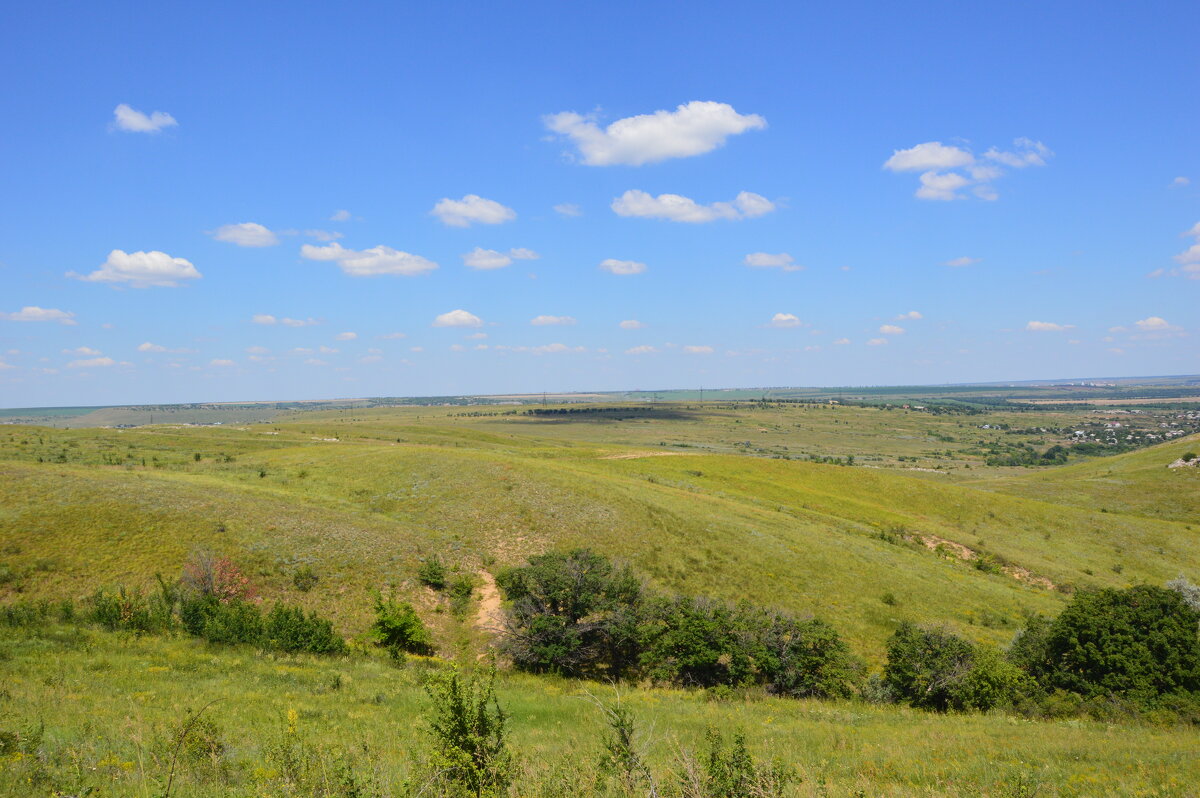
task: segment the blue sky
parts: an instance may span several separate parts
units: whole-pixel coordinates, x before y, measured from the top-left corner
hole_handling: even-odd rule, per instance
[[[1194,41],[1198,4],[706,3],[179,4],[43,2],[10,12],[8,44],[0,53],[7,123],[0,132],[0,406],[56,405],[692,387],[921,383],[1200,372],[1200,145]]]

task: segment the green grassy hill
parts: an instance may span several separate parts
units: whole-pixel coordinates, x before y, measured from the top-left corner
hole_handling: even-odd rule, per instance
[[[979,640],[1006,643],[1029,612],[1055,613],[1074,587],[1164,582],[1180,573],[1200,573],[1200,551],[1185,514],[1139,512],[1156,501],[1196,502],[1189,476],[1162,468],[1182,442],[1026,477],[966,484],[940,474],[711,453],[729,435],[798,417],[722,411],[715,420],[683,414],[619,423],[547,424],[520,418],[460,419],[424,410],[314,414],[286,423],[238,428],[151,427],[134,430],[54,430],[13,427],[0,442],[0,556],[9,576],[0,591],[45,596],[86,594],[100,584],[145,584],[157,572],[175,574],[190,550],[204,545],[246,564],[262,595],[300,601],[332,615],[347,635],[363,631],[369,611],[368,590],[387,586],[412,599],[437,626],[436,601],[414,578],[418,558],[436,554],[470,572],[494,570],[546,550],[585,545],[626,561],[658,588],[752,602],[820,616],[837,626],[860,654],[878,663],[884,641],[901,620],[944,622]],[[908,430],[893,453],[948,429],[946,419],[849,408],[812,412],[781,446],[829,436],[837,425],[854,426],[859,446],[886,453],[898,421]],[[1119,491],[1128,503],[1098,502],[1082,492],[1065,497],[1062,490],[1112,468],[1136,474]],[[321,577],[315,590],[300,594],[291,575],[307,564]],[[618,445],[660,436],[667,429],[675,447]],[[1074,469],[1086,478],[1059,477]]]

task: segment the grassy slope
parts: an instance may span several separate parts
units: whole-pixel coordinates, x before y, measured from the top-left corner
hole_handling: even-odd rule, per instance
[[[1173,520],[1191,525],[1200,533],[1200,467],[1169,469],[1165,467],[1188,452],[1200,453],[1200,435],[1194,435],[1143,450],[1022,476],[993,481],[985,487],[1018,495],[1066,504],[1149,518]]]
[[[382,795],[396,795],[422,756],[425,697],[420,684],[433,665],[416,661],[398,669],[379,658],[264,657],[247,650],[210,648],[193,640],[118,635],[63,628],[34,633],[0,629],[1,731],[15,732],[45,724],[44,756],[0,755],[0,795],[79,795],[89,785],[97,796],[150,796],[162,793],[174,736],[189,713],[220,697],[204,716],[225,750],[215,763],[201,750],[181,758],[173,795],[186,798],[291,794],[272,749],[287,741],[318,756],[317,778],[332,773],[338,757],[349,757],[360,779],[370,773]],[[1081,721],[1029,722],[1001,715],[943,716],[890,707],[773,699],[714,703],[701,694],[641,688],[624,697],[647,734],[642,740],[652,769],[666,787],[679,750],[698,750],[707,727],[746,731],[751,749],[761,757],[777,756],[796,767],[803,780],[791,796],[904,796],[1194,796],[1200,779],[1199,735],[1195,729],[1110,725]],[[511,739],[522,766],[519,795],[576,795],[588,792],[601,749],[598,711],[582,698],[584,689],[610,698],[608,687],[503,673],[499,687],[500,701],[511,714]],[[286,733],[288,710],[296,712],[295,733]]]
[[[885,638],[900,619],[948,622],[976,638],[1005,643],[1026,611],[1055,612],[1064,596],[939,557],[918,544],[894,545],[879,538],[881,528],[936,535],[1000,556],[1062,584],[1158,583],[1200,566],[1200,556],[1183,524],[1051,504],[888,471],[724,455],[604,459],[626,451],[610,444],[518,436],[506,428],[414,423],[411,414],[399,425],[389,418],[331,424],[310,418],[277,427],[280,434],[224,429],[76,431],[41,445],[47,452],[65,447],[85,465],[0,462],[0,540],[20,551],[0,556],[19,567],[50,566],[27,580],[26,589],[37,594],[85,593],[98,583],[145,581],[157,570],[171,575],[194,545],[208,545],[248,563],[266,595],[297,599],[333,614],[350,634],[364,628],[368,588],[392,584],[431,611],[432,601],[411,579],[416,558],[436,552],[473,570],[485,563],[509,564],[551,548],[586,544],[629,561],[662,588],[752,601],[817,614],[836,624],[862,654],[877,662]],[[131,450],[168,464],[162,469],[99,467],[85,464]],[[289,574],[308,562],[324,580],[307,596],[291,588]],[[886,591],[897,596],[895,607],[879,600]]]

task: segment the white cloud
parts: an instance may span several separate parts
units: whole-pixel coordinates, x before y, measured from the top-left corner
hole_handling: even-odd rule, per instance
[[[789,328],[801,326],[802,322],[798,317],[793,314],[780,312],[775,314],[770,321],[769,326],[777,328]]]
[[[329,219],[330,221],[341,222],[350,220],[352,215],[348,210],[340,209],[334,212]]]
[[[1075,325],[1064,325],[1052,322],[1038,321],[1029,321],[1025,328],[1028,331],[1041,332],[1059,332],[1072,329]]]
[[[946,145],[936,141],[926,142],[904,150],[895,150],[882,167],[893,172],[921,172],[915,197],[926,200],[949,201],[967,198],[961,191],[968,188],[978,198],[989,201],[997,199],[998,195],[991,183],[1005,174],[1001,166],[1018,169],[1034,166],[1044,166],[1054,153],[1041,142],[1022,137],[1014,140],[1014,151],[1004,151],[992,146],[978,159],[968,148]]]
[[[304,361],[305,365],[315,366],[320,367],[329,365],[327,361],[324,361],[317,358],[309,358]]]
[[[271,353],[267,347],[257,346],[246,347],[245,352],[252,355],[265,355]]]
[[[1147,331],[1155,331],[1168,329],[1172,327],[1166,320],[1160,317],[1152,316],[1145,319],[1136,321],[1135,324],[1140,330]]]
[[[82,346],[74,349],[66,349],[62,350],[62,354],[70,354],[82,356],[98,356],[103,353],[99,350],[86,346]]]
[[[625,350],[625,354],[632,355],[650,354],[655,353],[658,351],[655,347],[647,345],[641,345]]]
[[[256,314],[252,316],[252,323],[263,325],[273,325],[277,323],[277,319],[275,316],[268,314]]]
[[[279,240],[276,234],[261,224],[250,222],[223,225],[210,233],[214,239],[244,247],[265,247],[279,244]]]
[[[637,320],[631,319],[629,320],[624,320],[619,323],[619,328],[626,330],[634,330],[643,328],[647,325]]]
[[[129,253],[115,248],[110,253],[106,261],[95,271],[87,275],[79,275],[70,271],[67,276],[94,282],[127,283],[135,287],[174,287],[182,280],[198,279],[202,276],[189,260],[172,257],[162,251],[141,251]]]
[[[833,341],[833,345],[847,345],[851,343],[850,339],[842,337]]]
[[[902,313],[896,316],[896,320],[919,320],[923,319],[923,315],[919,312],[914,310],[906,313]]]
[[[74,313],[57,309],[49,309],[36,306],[25,306],[21,310],[7,313],[0,313],[0,319],[11,321],[26,322],[55,322],[66,325],[73,325],[77,324]]]
[[[354,340],[358,338],[358,334],[355,332],[342,332],[334,336],[335,340],[342,341],[349,341]]]
[[[950,169],[974,164],[974,156],[968,151],[952,146],[948,146],[936,141],[921,143],[907,150],[895,150],[890,158],[884,163],[883,168],[896,172]]]
[[[401,251],[382,245],[359,251],[345,248],[335,242],[325,246],[301,245],[301,257],[312,260],[337,262],[344,273],[353,276],[368,276],[391,275],[414,276],[439,268],[437,263],[420,256]]]
[[[1186,187],[1190,185],[1191,181],[1188,177],[1182,176],[1177,176],[1172,180],[1171,187]]]
[[[114,110],[114,124],[117,129],[129,132],[156,133],[164,128],[178,125],[177,121],[168,113],[160,111],[155,111],[148,115],[143,112],[134,109],[127,104],[121,103]]]
[[[306,229],[304,232],[305,235],[321,242],[330,242],[344,237],[341,232],[332,231],[328,231],[320,229]]]
[[[786,272],[803,270],[805,267],[794,263],[793,257],[786,252],[774,254],[764,252],[748,253],[743,260],[744,265],[755,268],[778,268]]]
[[[946,201],[950,201],[964,198],[958,191],[971,183],[968,179],[957,173],[948,173],[942,174],[932,171],[919,175],[920,186],[914,195],[920,199]]]
[[[874,338],[867,341],[866,344],[869,346],[877,346],[886,345],[889,341],[885,338]]]
[[[324,345],[320,345],[318,351],[322,354],[338,354],[341,350]]]
[[[465,265],[474,269],[485,270],[502,268],[510,265],[515,260],[532,260],[540,258],[539,254],[527,248],[512,248],[507,253],[476,247],[473,251],[462,256]]]
[[[693,354],[708,355],[713,354],[715,348],[705,345],[686,345],[682,347],[682,351],[689,354]]]
[[[581,209],[578,205],[570,203],[564,203],[553,206],[553,208],[558,214],[569,217],[577,217],[582,216],[583,213]]]
[[[406,333],[400,332],[393,332],[377,336],[382,340],[387,340],[402,339],[407,337]]]
[[[1197,242],[1181,253],[1172,258],[1181,265],[1181,269],[1173,270],[1171,274],[1181,274],[1192,279],[1200,279],[1200,222],[1195,223],[1197,224],[1181,235],[1196,238]]]
[[[436,203],[431,213],[439,218],[446,226],[467,227],[473,223],[488,224],[498,224],[514,220],[517,215],[515,211],[495,201],[472,194],[467,194],[460,200],[444,198]]]
[[[531,320],[530,324],[536,326],[563,326],[576,324],[577,320],[573,317],[567,316],[539,315]]]
[[[482,326],[483,322],[480,318],[465,310],[457,309],[452,311],[438,315],[431,326],[438,327],[478,327]]]
[[[12,369],[16,368],[16,367],[1,360],[0,361],[0,370]]]
[[[1134,338],[1140,340],[1152,340],[1182,336],[1186,334],[1182,327],[1170,323],[1162,317],[1151,316],[1134,323],[1138,333]]]
[[[137,347],[137,351],[149,353],[159,353],[167,351],[166,347],[161,345],[155,344],[147,341],[141,344]]]
[[[212,359],[209,364],[210,366],[221,367],[226,367],[235,365],[234,361],[229,359]]]
[[[879,333],[886,335],[900,335],[905,333],[904,328],[893,325],[886,324],[879,327]]]
[[[732,220],[758,217],[775,210],[775,204],[760,195],[744,191],[740,192],[732,202],[716,202],[709,205],[702,205],[687,197],[674,194],[662,194],[655,197],[641,190],[629,190],[611,202],[612,211],[623,217],[656,218],[685,223],[706,223],[721,219]]]
[[[310,317],[306,319],[297,319],[288,317],[278,318],[269,314],[257,314],[252,317],[251,321],[256,324],[265,325],[271,325],[280,324],[294,328],[319,325],[322,321]]]
[[[66,368],[82,368],[109,367],[117,365],[116,361],[109,357],[94,357],[96,358],[75,360],[68,363]]]
[[[641,273],[646,271],[647,265],[641,262],[612,259],[606,259],[600,263],[599,268],[616,275],[632,275]]]
[[[359,358],[358,362],[362,364],[367,364],[367,365],[383,361],[383,356],[377,355],[369,355]]]
[[[641,165],[673,158],[691,157],[709,152],[723,145],[729,136],[767,127],[765,119],[755,114],[740,115],[728,104],[709,101],[693,101],[677,107],[675,111],[660,110],[653,113],[622,118],[601,129],[593,118],[573,112],[563,112],[546,116],[543,121],[549,130],[569,138],[577,148],[584,164],[595,166],[622,165]]]
[[[942,265],[950,267],[964,267],[973,265],[980,262],[983,259],[963,256],[943,262]]]

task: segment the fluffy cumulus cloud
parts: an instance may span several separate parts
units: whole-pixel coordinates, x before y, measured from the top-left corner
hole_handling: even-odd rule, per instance
[[[803,270],[804,267],[795,263],[793,258],[788,252],[775,254],[763,252],[749,253],[743,259],[744,265],[753,268],[777,268],[786,272]]]
[[[116,249],[111,251],[107,259],[97,270],[85,275],[69,272],[67,276],[94,282],[123,283],[136,287],[173,287],[179,285],[180,281],[198,279],[202,276],[191,262],[183,258],[173,257],[161,251],[141,251],[129,253]]]
[[[1029,321],[1026,325],[1025,330],[1035,332],[1060,332],[1072,329],[1075,325],[1066,325],[1052,322],[1040,321]]]
[[[540,257],[538,253],[526,248],[513,248],[506,252],[477,247],[462,256],[465,265],[471,268],[481,270],[488,270],[502,268],[509,265],[515,260],[534,260]]]
[[[1152,316],[1134,322],[1132,338],[1136,340],[1153,340],[1180,337],[1186,335],[1184,329],[1178,325],[1172,324],[1162,317]],[[1110,332],[1128,332],[1124,327],[1111,328]]]
[[[560,326],[573,325],[577,323],[576,319],[570,316],[539,315],[533,318],[530,322],[531,325],[538,326]]]
[[[894,325],[886,324],[879,327],[879,332],[884,335],[900,335],[905,333],[904,328]]]
[[[358,339],[358,334],[355,332],[342,332],[334,336],[335,340],[340,341],[350,341]]]
[[[323,246],[304,244],[301,248],[301,256],[309,260],[336,262],[343,272],[352,276],[368,276],[391,275],[414,276],[439,268],[437,263],[423,257],[382,245],[363,250],[356,250],[345,248],[336,242]]]
[[[739,193],[732,202],[717,202],[707,205],[700,204],[687,197],[674,194],[661,194],[656,197],[640,190],[630,190],[612,201],[611,206],[614,212],[623,217],[654,218],[686,223],[704,223],[720,220],[735,220],[758,217],[775,210],[775,204],[760,195],[744,191]]]
[[[999,196],[991,183],[1005,174],[1004,168],[1019,169],[1036,166],[1045,166],[1053,154],[1043,143],[1022,137],[1014,141],[1012,150],[1001,150],[993,146],[979,157],[965,147],[946,145],[937,141],[924,142],[908,149],[897,150],[883,163],[883,168],[893,172],[920,172],[915,196],[921,199],[939,201],[951,201],[967,198],[966,191],[983,200],[994,200]]]
[[[923,319],[923,315],[917,311],[913,310],[905,313],[898,314],[896,318],[897,321],[906,320],[919,320]]]
[[[210,233],[214,239],[244,247],[264,247],[278,244],[279,240],[276,234],[261,224],[250,222],[223,225]]]
[[[627,330],[633,330],[645,328],[645,324],[640,321],[633,319],[621,321],[618,326],[622,329]]]
[[[646,271],[647,267],[645,263],[635,261],[612,259],[604,259],[600,264],[598,268],[616,275],[632,275],[639,274]]]
[[[128,132],[151,133],[156,133],[167,127],[173,127],[179,123],[168,113],[160,111],[155,111],[149,114],[139,111],[126,104],[122,103],[115,108],[113,124],[116,129]]]
[[[431,213],[448,226],[467,227],[474,223],[485,224],[498,224],[514,220],[517,215],[514,210],[495,201],[469,193],[459,200],[444,198],[436,203]]]
[[[438,315],[432,324],[435,327],[461,327],[476,328],[483,325],[483,321],[477,316],[463,309],[458,309]]]
[[[35,306],[26,306],[17,311],[0,313],[0,319],[18,322],[54,322],[66,325],[77,325],[74,312]]]
[[[273,315],[267,314],[256,314],[251,319],[252,323],[269,326],[279,324],[284,326],[296,328],[301,327],[314,326],[320,324],[320,320],[309,317],[305,319],[299,319],[287,317],[278,318]]]
[[[713,354],[715,350],[712,346],[704,345],[686,345],[682,347],[682,351],[687,354],[708,355]]]
[[[137,351],[145,353],[161,353],[167,351],[167,347],[149,342],[144,342],[137,347]]]
[[[679,106],[673,111],[663,110],[616,120],[603,129],[593,117],[573,112],[562,112],[546,116],[543,121],[549,130],[567,138],[574,144],[583,163],[594,166],[627,165],[641,165],[676,158],[690,157],[707,153],[723,145],[728,137],[767,126],[765,119],[757,114],[739,114],[730,104],[708,101],[693,101]]]
[[[880,346],[888,344],[888,339],[884,338],[872,338],[865,343],[869,346]]]
[[[943,262],[942,265],[954,268],[958,268],[970,266],[981,262],[981,258],[975,258],[964,256]]]
[[[852,342],[850,339],[843,337],[844,338],[839,338],[833,341],[833,344],[841,346],[844,345],[848,345]]]
[[[769,323],[769,326],[777,328],[791,328],[801,326],[802,322],[797,316],[793,314],[780,312],[775,314]]]

